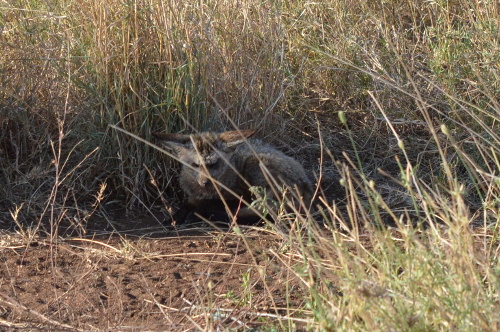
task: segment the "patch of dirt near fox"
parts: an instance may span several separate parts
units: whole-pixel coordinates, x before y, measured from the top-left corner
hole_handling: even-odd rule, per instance
[[[14,331],[44,327],[73,330],[183,330],[213,326],[225,329],[236,328],[253,328],[268,323],[277,326],[280,315],[290,315],[284,308],[300,308],[305,306],[300,284],[272,253],[280,250],[280,243],[275,236],[256,231],[253,235],[238,236],[233,233],[194,233],[162,238],[128,237],[113,235],[90,238],[71,238],[55,244],[39,240],[28,245],[0,245],[0,328]]]

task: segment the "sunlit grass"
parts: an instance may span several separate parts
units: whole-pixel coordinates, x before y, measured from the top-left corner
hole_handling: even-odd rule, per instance
[[[259,135],[303,162],[319,181],[313,216],[297,216],[289,232],[267,227],[282,244],[282,251],[269,251],[288,274],[300,280],[300,290],[285,282],[288,298],[297,291],[305,298],[301,308],[288,308],[290,319],[275,324],[278,329],[293,329],[297,324],[315,330],[499,330],[499,262],[500,168],[500,47],[497,4],[493,1],[364,2],[360,1],[286,2],[183,1],[55,1],[9,1],[0,6],[0,181],[0,226],[14,229],[27,243],[40,234],[58,238],[61,224],[69,234],[85,235],[88,220],[95,212],[113,205],[146,211],[162,207],[170,211],[179,199],[173,162],[134,137],[108,126],[112,125],[150,141],[150,131],[226,130],[234,123],[240,128],[259,128]],[[237,300],[251,308],[255,300],[248,277],[259,269],[241,277],[246,294]],[[210,298],[209,308],[217,307],[216,298]]]

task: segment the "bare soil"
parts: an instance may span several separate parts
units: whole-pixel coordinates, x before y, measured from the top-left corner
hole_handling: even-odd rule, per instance
[[[0,237],[0,330],[11,331],[49,330],[54,331],[76,330],[139,331],[193,331],[207,329],[261,330],[271,326],[281,329],[300,330],[304,325],[300,309],[306,304],[304,286],[290,269],[292,259],[285,264],[274,254],[284,250],[278,237],[262,228],[250,227],[243,229],[243,237],[232,230],[220,230],[212,227],[193,225],[176,228],[160,226],[155,220],[138,219],[133,222],[112,225],[115,231],[82,237],[66,237],[54,243],[41,239],[16,243],[16,238],[6,232]]]

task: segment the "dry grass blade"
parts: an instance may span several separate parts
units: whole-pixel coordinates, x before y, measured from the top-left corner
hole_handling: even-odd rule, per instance
[[[72,331],[84,331],[74,327],[54,320],[47,317],[21,304],[7,295],[0,291],[0,300],[3,304],[7,305],[16,310],[20,310],[28,313],[32,316],[42,320],[44,322],[54,326],[60,328],[66,329]]]

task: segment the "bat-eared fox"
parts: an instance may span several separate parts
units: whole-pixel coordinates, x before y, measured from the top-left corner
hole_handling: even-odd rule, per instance
[[[219,133],[206,132],[189,135],[170,133],[151,133],[165,146],[170,149],[182,165],[179,180],[180,185],[187,197],[187,208],[207,217],[216,210],[225,211],[223,207],[229,207],[236,216],[242,220],[249,218],[256,220],[257,213],[256,194],[260,190],[260,201],[278,201],[284,197],[287,203],[303,209],[309,206],[313,194],[312,185],[300,163],[273,147],[257,139],[249,138],[255,133],[254,129]],[[242,199],[249,203],[255,202],[251,207],[242,204]]]

